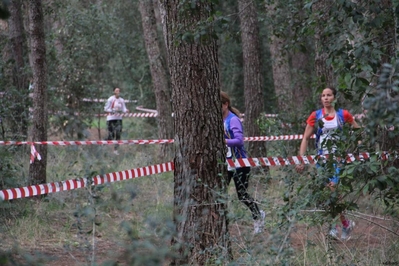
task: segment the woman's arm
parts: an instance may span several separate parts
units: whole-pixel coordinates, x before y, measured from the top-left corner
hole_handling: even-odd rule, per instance
[[[109,98],[108,99],[104,107],[104,111],[107,112],[111,112],[113,111],[111,107],[112,103],[112,101],[111,97]]]
[[[360,127],[355,120],[354,118],[353,121],[351,123],[352,127],[355,128],[360,128]]]
[[[311,137],[314,133],[314,127],[307,124],[306,128],[305,129],[301,143],[299,152],[299,156],[304,156],[306,152],[308,145],[309,141]],[[302,164],[298,165],[296,165],[296,168],[297,172],[301,173],[304,169],[304,165]]]
[[[125,113],[129,112],[129,111],[126,106],[125,101],[126,100],[122,99],[122,103],[123,107],[122,106],[122,111]]]
[[[301,156],[305,155],[308,145],[308,143],[311,137],[314,133],[314,127],[313,127],[308,124],[307,125],[304,132],[300,147],[299,154]]]

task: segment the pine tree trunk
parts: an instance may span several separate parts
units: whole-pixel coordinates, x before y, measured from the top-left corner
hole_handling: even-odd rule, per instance
[[[167,72],[166,63],[161,52],[161,49],[157,31],[155,14],[152,0],[140,0],[140,11],[141,15],[146,49],[149,60],[154,92],[155,96],[158,115],[157,114],[158,130],[158,137],[161,139],[173,139],[173,123],[172,114],[171,95]],[[172,158],[172,145],[164,144],[166,145],[161,145],[161,152],[158,160],[165,160],[169,161],[169,158]]]
[[[209,3],[199,2],[192,9],[188,3],[178,7],[184,1],[174,0],[162,0],[161,5],[161,13],[163,17],[171,78],[173,97],[175,135],[174,205],[174,219],[177,231],[172,241],[180,257],[173,260],[172,265],[206,265],[216,258],[228,258],[229,247],[226,208],[224,201],[226,190],[223,186],[221,175],[224,170],[225,151],[223,137],[223,128],[218,67],[218,57],[216,40],[209,35],[207,39],[199,40],[182,40],[180,33],[186,33],[190,30],[196,32],[199,21],[204,23],[209,16],[212,8]]]
[[[28,132],[28,88],[29,82],[25,62],[27,51],[26,42],[23,25],[22,5],[20,0],[10,1],[9,9],[10,13],[9,24],[9,38],[11,46],[12,62],[10,66],[11,70],[11,77],[14,90],[10,88],[7,91],[7,95],[11,104],[9,114],[10,129],[13,135],[13,140],[25,140]]]
[[[244,123],[246,136],[260,136],[260,129],[257,122],[264,110],[264,101],[262,89],[263,81],[261,70],[262,70],[259,30],[256,8],[253,0],[238,0],[242,44],[244,68],[245,113]],[[265,142],[249,142],[248,147],[248,152],[251,157],[263,157],[267,155]]]
[[[29,0],[29,18],[30,22],[29,26],[30,34],[30,52],[31,64],[33,75],[33,109],[32,118],[31,141],[47,141],[47,125],[48,121],[47,110],[47,91],[46,54],[42,4],[42,0]],[[30,166],[29,170],[30,184],[37,184],[46,183],[47,145],[37,145],[36,149],[41,156],[41,160],[36,160]]]
[[[316,74],[318,78],[318,88],[323,89],[329,86],[336,86],[332,67],[327,64],[328,52],[325,50],[329,48],[325,45],[329,43],[329,36],[323,33],[327,23],[330,18],[329,11],[331,7],[334,3],[328,0],[321,0],[315,2],[312,7],[312,11],[315,15],[318,22],[318,26],[316,27],[315,38],[315,66]]]

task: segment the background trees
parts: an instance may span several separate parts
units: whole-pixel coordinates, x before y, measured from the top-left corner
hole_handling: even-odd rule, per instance
[[[318,92],[327,85],[337,86],[340,96],[337,106],[343,104],[354,113],[368,112],[362,122],[364,126],[363,146],[354,148],[356,137],[348,132],[346,146],[342,147],[342,151],[396,152],[398,140],[397,77],[397,1],[297,1],[292,0],[244,1],[160,1],[164,4],[161,10],[149,1],[103,1],[99,0],[67,1],[14,1],[8,6],[11,16],[6,22],[2,20],[0,46],[2,51],[0,89],[0,117],[5,130],[0,129],[4,140],[45,140],[51,135],[64,139],[102,139],[101,134],[95,135],[88,130],[95,126],[101,127],[101,119],[95,116],[102,113],[103,104],[83,100],[107,98],[115,85],[123,88],[125,99],[138,101],[128,107],[133,111],[137,104],[158,110],[158,125],[155,119],[145,121],[147,138],[175,138],[176,165],[175,180],[175,216],[178,233],[173,243],[191,243],[199,231],[204,246],[181,246],[182,261],[188,261],[186,251],[195,253],[194,260],[203,262],[214,255],[200,253],[205,247],[219,242],[224,247],[228,246],[222,237],[226,232],[227,223],[223,211],[221,179],[215,177],[224,171],[218,160],[223,162],[223,151],[218,90],[223,89],[233,97],[234,104],[245,114],[246,135],[296,134],[303,131],[303,123],[310,111],[318,107]],[[353,197],[344,202],[340,207],[352,209],[358,195],[378,193],[385,201],[390,212],[397,215],[397,162],[393,159],[381,167],[366,163],[346,168],[343,190]],[[289,188],[284,194],[290,203],[281,212],[280,221],[287,221],[285,213],[297,213],[312,202],[332,202],[331,197],[320,193],[320,188],[313,184],[295,189],[291,171],[285,178]],[[28,177],[40,183],[46,180],[46,146],[39,147],[43,160],[33,165]],[[295,155],[296,143],[270,147],[271,154],[250,152],[253,156],[282,155]],[[10,166],[15,150],[3,149],[0,171],[10,180]],[[167,21],[163,33],[167,39],[162,39],[153,17],[160,12]],[[280,114],[278,119],[260,119],[264,112]],[[28,98],[28,77],[32,77],[33,99]],[[204,213],[217,213],[215,220],[200,219]],[[168,60],[162,60],[163,41],[167,44]],[[168,77],[172,78],[173,98],[169,94]],[[297,197],[303,205],[295,205],[290,197]],[[213,240],[207,236],[210,232],[217,235]],[[195,198],[199,207],[192,207]],[[205,204],[216,201],[210,208]],[[26,132],[29,125],[33,132]],[[137,138],[145,138],[137,133]]]

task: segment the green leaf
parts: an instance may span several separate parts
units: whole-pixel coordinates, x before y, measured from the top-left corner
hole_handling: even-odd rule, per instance
[[[367,184],[363,187],[362,194],[363,192],[363,196],[367,195],[369,190],[369,184]]]

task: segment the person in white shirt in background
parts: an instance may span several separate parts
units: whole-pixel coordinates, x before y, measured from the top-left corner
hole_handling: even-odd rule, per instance
[[[107,117],[107,121],[108,135],[107,140],[120,140],[122,131],[122,113],[130,112],[126,107],[124,100],[120,95],[120,88],[113,88],[114,95],[108,98],[104,108],[104,111],[108,113]],[[114,145],[114,154],[118,155],[118,145]]]

